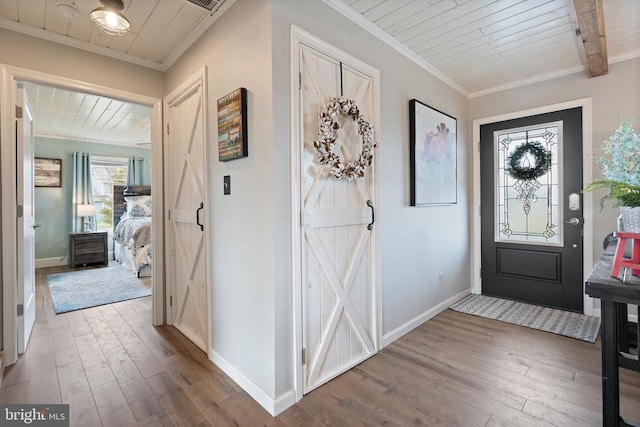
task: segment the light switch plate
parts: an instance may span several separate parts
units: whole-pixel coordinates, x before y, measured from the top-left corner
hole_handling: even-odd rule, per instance
[[[231,191],[230,182],[230,175],[227,175],[223,177],[223,194],[226,195],[230,195]]]

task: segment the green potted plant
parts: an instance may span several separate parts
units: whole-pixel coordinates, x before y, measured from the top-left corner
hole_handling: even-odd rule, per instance
[[[596,161],[601,166],[603,178],[594,181],[582,191],[591,191],[602,188],[610,190],[600,200],[601,210],[604,206],[604,202],[611,200],[614,207],[620,207],[621,215],[618,226],[620,230],[640,233],[640,135],[629,121],[622,121],[617,129],[608,139],[604,141],[603,150],[604,155]]]

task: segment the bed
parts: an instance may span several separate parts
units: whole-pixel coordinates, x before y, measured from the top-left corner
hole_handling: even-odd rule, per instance
[[[152,256],[151,223],[151,186],[130,186],[114,185],[114,229],[113,233],[114,245],[114,259],[125,267],[133,271],[140,277],[151,277]]]

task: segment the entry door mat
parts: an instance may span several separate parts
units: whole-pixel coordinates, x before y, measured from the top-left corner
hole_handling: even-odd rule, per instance
[[[151,278],[149,277],[139,279],[135,273],[116,263],[112,263],[107,267],[74,271],[48,275],[47,278],[55,312],[58,314],[112,303],[151,295]]]
[[[501,321],[557,334],[593,343],[599,334],[600,326],[600,318],[572,312],[503,299],[482,295],[472,294],[449,307],[456,311],[469,314]]]

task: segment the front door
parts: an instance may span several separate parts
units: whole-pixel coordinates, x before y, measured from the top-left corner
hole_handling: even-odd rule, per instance
[[[168,101],[165,107],[167,114],[167,134],[165,149],[167,161],[167,201],[170,207],[169,224],[167,231],[168,242],[169,278],[172,291],[171,304],[172,324],[196,345],[206,352],[208,343],[207,313],[206,228],[205,196],[206,192],[206,154],[205,145],[206,139],[204,118],[204,76],[191,84],[178,90],[167,97]]]
[[[17,271],[18,275],[17,288],[18,315],[17,319],[18,331],[18,354],[22,354],[26,349],[35,320],[35,231],[36,225],[34,219],[34,176],[33,163],[34,151],[33,120],[28,97],[22,83],[18,83],[17,92],[16,119],[16,151],[18,160],[16,165],[17,177],[17,186],[16,190],[18,210],[17,227]]]
[[[579,312],[583,311],[583,262],[582,157],[582,108],[574,108],[560,111],[484,125],[480,127],[481,145],[480,154],[481,176],[481,272],[483,294]]]
[[[304,393],[308,392],[373,355],[376,351],[376,317],[374,284],[375,250],[372,234],[376,232],[373,223],[375,167],[367,168],[364,178],[335,178],[326,166],[320,165],[313,141],[318,138],[318,127],[320,115],[330,99],[341,94],[357,103],[361,114],[373,121],[374,114],[373,78],[361,71],[307,46],[300,45],[300,104],[301,130],[300,185],[302,269],[302,293],[304,364]],[[338,144],[335,151],[345,160],[356,159],[361,149],[361,142],[356,123],[342,114],[338,119],[340,130],[336,131]]]

